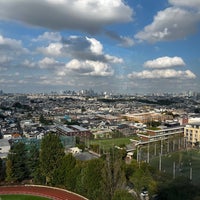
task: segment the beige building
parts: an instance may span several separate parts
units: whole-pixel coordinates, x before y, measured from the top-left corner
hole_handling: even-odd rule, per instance
[[[191,123],[185,126],[184,131],[184,136],[187,140],[187,142],[193,146],[197,145],[198,143],[199,141],[200,143],[200,122],[193,122],[195,123]]]
[[[151,112],[147,112],[145,113],[140,113],[128,114],[122,115],[122,118],[124,118],[128,120],[129,121],[136,121],[142,123],[146,123],[150,121],[154,121],[158,120],[156,121],[172,120],[174,118],[170,115],[166,115],[159,113]]]

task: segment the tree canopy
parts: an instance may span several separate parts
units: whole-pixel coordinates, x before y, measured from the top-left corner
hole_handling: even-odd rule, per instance
[[[56,134],[50,133],[43,137],[41,144],[40,157],[40,164],[41,172],[46,178],[46,183],[51,185],[53,183],[53,179],[56,171],[63,159],[65,154],[64,152],[64,148],[59,137]]]

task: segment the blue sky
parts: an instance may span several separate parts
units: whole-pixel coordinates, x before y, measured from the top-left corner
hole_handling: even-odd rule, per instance
[[[53,91],[91,89],[98,91],[104,91],[116,93],[149,93],[199,91],[200,81],[200,10],[200,0],[165,0],[159,1],[147,0],[72,0],[0,0],[0,88],[5,92],[48,92]]]

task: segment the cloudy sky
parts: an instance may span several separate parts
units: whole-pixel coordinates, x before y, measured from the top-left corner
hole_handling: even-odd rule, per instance
[[[0,88],[5,92],[44,92],[68,90],[92,89],[96,91],[106,91],[116,93],[124,93],[175,92],[195,91],[199,93],[200,85],[200,0],[165,0],[161,1],[149,0],[46,0],[0,0]]]

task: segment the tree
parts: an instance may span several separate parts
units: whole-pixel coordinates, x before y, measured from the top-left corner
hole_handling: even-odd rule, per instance
[[[41,114],[39,118],[39,122],[42,124],[46,124],[47,122],[43,115]]]
[[[14,144],[9,153],[6,165],[6,170],[7,180],[10,181],[19,181],[19,182],[27,178],[28,178],[28,174],[27,159],[27,153],[26,149],[25,144],[20,142],[21,143],[18,143]]]
[[[171,181],[167,181],[162,185],[159,188],[158,194],[159,198],[160,199],[165,200],[169,200],[173,199],[180,200],[184,199],[185,200],[198,199],[199,195],[199,189],[196,185],[195,187],[188,178],[181,176]]]
[[[111,151],[108,155],[107,153],[106,159],[104,162],[104,166],[102,169],[102,176],[103,178],[102,185],[104,193],[104,195],[103,193],[104,199],[112,199],[114,195],[114,194],[117,190],[122,188],[125,186],[126,182],[126,180],[124,170],[124,164],[122,160],[122,155],[115,154],[115,153],[112,149]]]
[[[75,169],[77,164],[77,162],[75,158],[72,154],[67,154],[69,155],[66,155],[64,160],[66,173],[65,176],[66,176],[65,181],[65,186],[70,189],[74,190],[75,186],[75,183],[73,186],[73,181],[75,175],[75,178],[77,174]]]
[[[86,109],[83,105],[81,108],[81,113],[83,113],[87,110]]]
[[[154,173],[156,172],[151,171],[151,167],[146,163],[142,163],[141,162],[140,167],[135,167],[135,169],[133,173],[130,177],[130,181],[134,184],[134,187],[137,193],[140,194],[140,193],[144,187],[148,189],[149,193],[154,193],[157,189],[157,183],[154,179],[153,174]]]
[[[32,144],[30,147],[30,148],[27,160],[27,165],[29,172],[29,174],[30,178],[34,178],[34,175],[35,177],[38,170],[39,164],[39,149],[36,144]]]
[[[78,187],[77,186],[78,192],[79,192],[83,195],[88,197],[91,200],[101,200],[105,198],[102,198],[102,184],[101,186],[102,180],[102,170],[103,164],[104,164],[102,159],[93,159],[84,163],[84,168],[82,169],[77,183]]]
[[[5,176],[5,165],[2,159],[0,157],[0,181],[4,180]]]
[[[84,163],[81,161],[76,161],[76,165],[75,166],[71,171],[71,173],[67,176],[66,183],[66,188],[70,190],[74,191],[78,193],[79,189],[78,182],[79,182],[79,178],[81,174],[81,172],[84,167]]]
[[[123,190],[117,190],[114,194],[113,198],[111,199],[114,200],[136,200],[136,198],[135,198],[129,193],[127,192],[129,191]]]
[[[71,183],[71,176],[75,176],[74,175],[72,172],[76,164],[76,160],[71,153],[66,155],[65,155],[61,161],[60,165],[59,166],[55,171],[54,178],[54,185],[59,186],[57,187],[61,187],[65,186],[68,190],[69,189],[73,190],[75,188],[71,187],[73,188],[70,187]]]
[[[13,171],[13,167],[11,159],[8,159],[6,162],[6,180],[7,182],[11,182],[15,180],[14,177]]]
[[[63,159],[65,154],[64,152],[64,148],[59,137],[56,134],[50,133],[43,138],[41,143],[40,160],[41,173],[46,177],[46,184],[48,184],[52,185],[54,181],[53,180],[55,174],[57,169],[58,169],[60,164],[61,164],[62,160]]]

